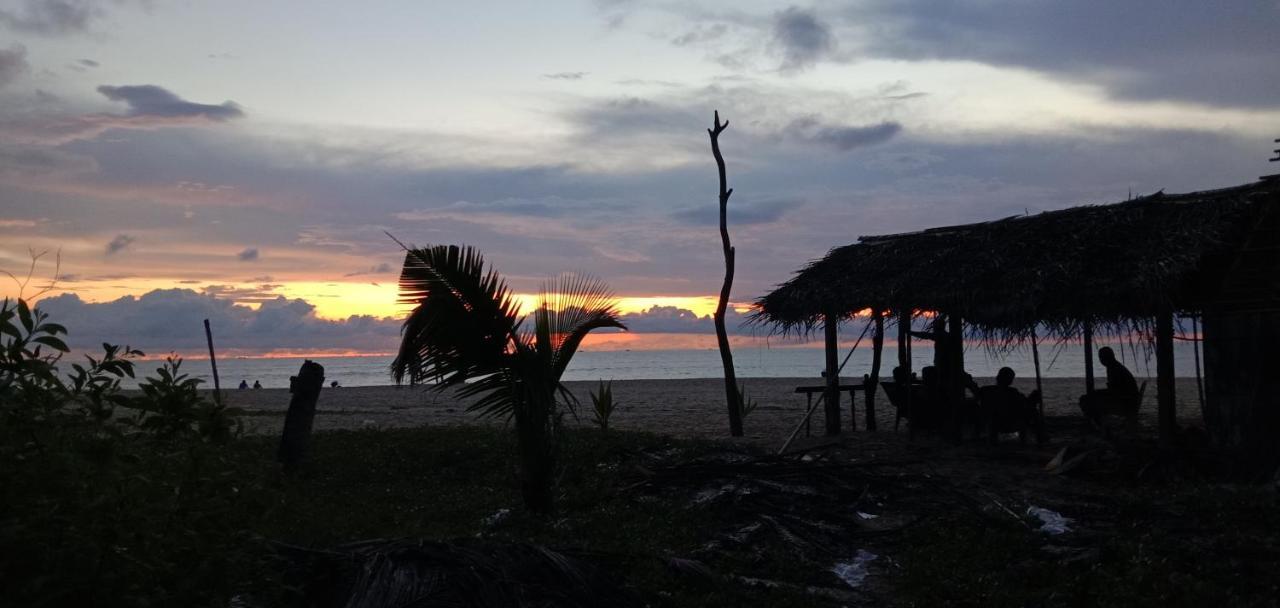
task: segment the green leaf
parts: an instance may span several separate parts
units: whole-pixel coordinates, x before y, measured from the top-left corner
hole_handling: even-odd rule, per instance
[[[34,330],[34,321],[30,310],[25,300],[19,299],[17,310],[22,325],[29,334]]]
[[[60,339],[52,335],[46,335],[34,338],[33,341],[34,342],[46,345],[61,352],[69,352],[68,346]]]

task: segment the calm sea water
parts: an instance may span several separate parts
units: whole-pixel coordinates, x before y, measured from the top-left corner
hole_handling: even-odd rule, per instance
[[[578,353],[566,373],[565,380],[721,378],[722,370],[719,355],[715,349],[692,350],[583,351]],[[819,377],[824,365],[823,349],[815,347],[740,347],[733,350],[738,377]],[[297,374],[303,358],[230,358],[218,360],[219,375],[224,388],[235,388],[242,379],[251,384],[257,379],[265,388],[288,388],[289,376]],[[325,368],[326,383],[335,380],[346,386],[371,386],[393,384],[389,374],[390,357],[370,356],[366,357],[326,357],[314,359]],[[982,346],[971,346],[966,353],[966,368],[977,377],[992,377],[1001,366],[1010,366],[1022,377],[1033,377],[1034,369],[1029,348],[995,356]],[[1042,373],[1045,377],[1082,377],[1084,365],[1082,348],[1077,344],[1055,345],[1049,344],[1041,347]],[[1137,377],[1155,376],[1155,360],[1141,346],[1113,345]],[[871,349],[865,343],[849,357],[841,376],[856,378],[870,371]],[[1175,342],[1175,368],[1177,376],[1192,377],[1195,372],[1192,345],[1187,342]],[[182,370],[211,382],[210,366],[207,359],[187,359]],[[928,346],[916,344],[913,350],[913,369],[932,363],[933,352]],[[896,361],[896,350],[886,345],[883,375],[887,377]],[[138,371],[149,374],[160,363],[145,360]],[[1106,372],[1095,362],[1095,373],[1102,377]],[[841,353],[842,361],[849,351],[845,348]]]

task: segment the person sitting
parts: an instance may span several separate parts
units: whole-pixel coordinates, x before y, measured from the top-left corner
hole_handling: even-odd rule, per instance
[[[1107,387],[1084,395],[1079,399],[1079,405],[1083,414],[1096,426],[1100,426],[1102,417],[1109,414],[1119,415],[1132,420],[1136,418],[1141,399],[1140,390],[1134,377],[1125,366],[1116,359],[1114,352],[1110,347],[1102,347],[1098,352],[1098,360],[1107,369]]]
[[[260,382],[261,381],[255,380],[252,387],[254,389],[259,389],[263,388]]]
[[[1027,434],[1038,422],[1039,413],[1037,407],[1041,399],[1039,391],[1034,391],[1026,397],[1017,389],[1011,386],[1017,374],[1010,367],[1003,367],[998,372],[995,385],[981,387],[978,391],[980,424],[988,430],[992,443],[996,442],[1000,433],[1017,432],[1021,442],[1025,443]]]
[[[340,387],[340,385],[338,381],[334,380],[335,381],[332,381],[330,386],[335,389]]]
[[[241,390],[244,390],[249,388],[249,383],[248,385],[247,381],[242,379],[242,380],[239,384],[238,388]]]

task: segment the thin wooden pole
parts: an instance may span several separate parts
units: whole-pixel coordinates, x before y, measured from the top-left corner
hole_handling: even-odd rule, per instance
[[[215,352],[209,319],[204,319],[203,323],[206,335],[214,384],[214,400],[218,407],[222,405],[219,375],[217,369]]]
[[[957,441],[962,438],[963,418],[962,420],[965,387],[964,376],[963,337],[963,319],[958,315],[951,313],[948,317],[948,330],[946,339],[947,351],[947,359],[950,369],[948,377],[949,383],[947,384],[949,396],[954,437]]]
[[[1200,408],[1203,421],[1205,406],[1205,395],[1202,378],[1200,351],[1200,346],[1201,338],[1198,323],[1198,316],[1192,316],[1193,340],[1193,347],[1195,366],[1196,381]]]
[[[869,432],[878,430],[875,412],[875,400],[881,372],[884,337],[884,319],[882,311],[874,310],[875,332],[873,336],[873,353],[871,371],[864,384],[866,428]],[[851,395],[851,403],[854,401]]]
[[[1085,375],[1086,393],[1093,393],[1095,389],[1095,381],[1093,361],[1093,334],[1091,325],[1086,322],[1083,329],[1083,335],[1085,362]]]
[[[1037,326],[1033,328],[1031,338],[1033,360],[1035,372],[1036,390],[1039,395],[1037,431],[1037,442],[1043,444],[1046,439],[1044,413],[1044,396],[1042,384],[1042,378],[1039,353],[1038,348]]]
[[[911,354],[911,334],[912,310],[899,311],[899,345],[905,345],[905,349],[900,347],[900,364],[904,372],[905,386],[900,386],[898,390],[902,390],[909,424],[909,439],[914,439],[915,433],[915,427],[912,397],[912,368],[913,364]],[[897,429],[897,422],[895,422],[895,432]],[[897,384],[903,384],[896,379]]]
[[[1176,406],[1173,351],[1173,325],[1172,312],[1167,309],[1158,313],[1156,321],[1156,345],[1159,437],[1161,446],[1167,448],[1172,447],[1176,428]]]
[[[839,317],[832,313],[827,313],[824,317],[825,351],[826,365],[826,401],[825,410],[826,418],[825,435],[838,435],[840,431],[839,365],[838,345],[838,325]]]

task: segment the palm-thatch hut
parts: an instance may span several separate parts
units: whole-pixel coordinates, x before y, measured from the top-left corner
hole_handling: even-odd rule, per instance
[[[835,321],[868,310],[898,316],[901,336],[908,339],[903,315],[928,311],[946,319],[945,334],[983,337],[1011,346],[1047,330],[1058,337],[1089,337],[1095,328],[1151,330],[1155,334],[1161,429],[1167,439],[1177,427],[1174,419],[1172,342],[1174,315],[1202,318],[1207,386],[1205,424],[1218,444],[1265,454],[1274,460],[1280,452],[1280,301],[1280,180],[1274,177],[1238,187],[1176,195],[1161,193],[1115,204],[1093,205],[905,234],[864,237],[813,262],[757,302],[756,319],[781,332],[808,332],[825,325],[829,350],[835,352]]]

